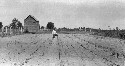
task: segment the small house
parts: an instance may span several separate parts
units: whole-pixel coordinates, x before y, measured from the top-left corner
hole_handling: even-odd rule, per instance
[[[27,31],[33,33],[35,33],[39,31],[39,30],[40,25],[39,22],[34,16],[30,15],[25,19],[24,20],[24,32]]]

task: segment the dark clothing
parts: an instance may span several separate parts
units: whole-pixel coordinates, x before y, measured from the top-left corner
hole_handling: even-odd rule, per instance
[[[53,38],[55,38],[56,35],[58,38],[58,34],[53,34]]]

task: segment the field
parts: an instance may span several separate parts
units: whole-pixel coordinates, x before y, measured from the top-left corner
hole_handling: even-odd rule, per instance
[[[23,35],[18,35],[10,37],[6,37],[0,38],[0,66],[125,66],[124,64],[125,62],[125,40],[114,38],[105,37],[92,35],[86,34],[59,34],[59,38],[52,39],[52,35],[50,34],[25,34]]]

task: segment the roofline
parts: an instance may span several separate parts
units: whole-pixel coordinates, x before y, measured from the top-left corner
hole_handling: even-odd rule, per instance
[[[24,19],[25,21],[28,17],[32,17],[35,21],[39,22],[34,16],[30,15],[25,19]]]

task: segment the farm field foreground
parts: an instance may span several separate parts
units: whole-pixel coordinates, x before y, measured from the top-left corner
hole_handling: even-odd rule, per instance
[[[9,37],[0,38],[0,66],[125,66],[125,40],[124,40],[113,38],[104,37],[91,35],[85,34],[59,34],[59,38],[58,39],[56,38],[52,40],[52,34],[23,34],[25,35],[20,35]]]

